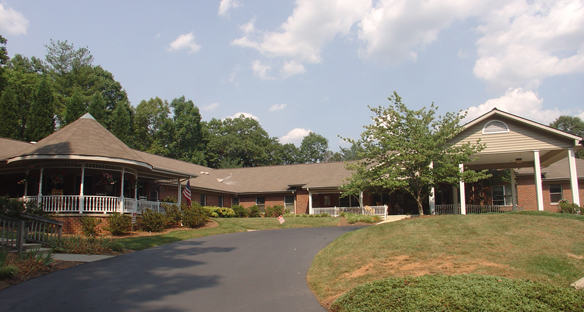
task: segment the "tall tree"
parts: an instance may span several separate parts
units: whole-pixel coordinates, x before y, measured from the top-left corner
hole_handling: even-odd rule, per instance
[[[584,137],[584,121],[579,117],[563,115],[557,118],[554,122],[550,123],[551,127],[576,135],[580,137]],[[584,158],[584,151],[580,150],[576,154],[578,158]]]
[[[411,194],[416,201],[419,214],[424,215],[423,204],[429,194],[431,186],[435,186],[439,183],[456,183],[461,179],[466,182],[474,182],[491,176],[486,171],[478,172],[467,170],[461,173],[458,165],[470,161],[470,156],[484,149],[485,145],[479,142],[456,145],[451,144],[450,140],[460,133],[464,128],[458,124],[465,115],[452,113],[436,117],[437,108],[432,104],[429,109],[409,110],[395,91],[393,96],[389,97],[390,103],[389,107],[370,108],[373,113],[373,124],[366,126],[359,142],[363,147],[362,160],[346,164],[347,168],[354,171],[350,182],[342,186],[346,195],[355,194],[365,189],[386,189],[392,191],[399,190]],[[344,139],[352,144],[356,141],[349,139]]]
[[[126,144],[131,146],[132,142],[132,123],[131,108],[127,102],[119,102],[118,105],[113,112],[112,117],[111,132],[119,139]]]
[[[95,92],[91,98],[88,107],[88,111],[100,124],[105,125],[107,120],[106,103],[103,96],[101,92]]]
[[[135,141],[134,146],[140,150],[165,156],[167,155],[167,151],[159,149],[160,147],[165,148],[170,142],[168,131],[170,127],[169,122],[170,107],[168,103],[157,97],[147,101],[143,100],[136,108],[134,120],[134,131]]]
[[[19,121],[18,110],[18,101],[15,93],[12,87],[8,87],[1,93],[0,98],[0,137],[11,138],[11,139],[22,140],[23,138],[21,134],[21,126]]]
[[[279,157],[282,161],[282,164],[295,164],[302,163],[302,159],[300,159],[300,152],[298,148],[292,143],[287,143],[279,146],[278,153]]]
[[[30,118],[26,128],[27,132],[26,136],[29,141],[37,141],[51,134],[55,129],[55,122],[54,117],[55,113],[54,104],[54,96],[51,82],[46,75],[39,82],[35,91],[31,111]]]
[[[174,139],[171,145],[171,153],[173,158],[203,165],[206,164],[205,156],[206,140],[206,136],[204,135],[201,120],[201,116],[198,109],[191,100],[186,101],[184,96],[179,98],[173,99],[170,105],[173,109]]]
[[[83,97],[80,92],[75,92],[72,96],[67,99],[67,103],[65,109],[65,114],[63,119],[64,123],[63,126],[73,122],[86,113],[86,105]]]
[[[5,69],[4,76],[6,84],[5,90],[10,89],[12,95],[6,99],[11,98],[16,102],[16,106],[10,106],[15,110],[8,114],[0,115],[0,123],[10,122],[11,124],[14,120],[7,121],[13,118],[13,113],[16,114],[19,127],[18,131],[10,136],[16,139],[22,140],[26,140],[25,132],[31,111],[31,107],[33,100],[35,91],[39,82],[41,75],[35,71],[26,66],[20,66],[20,61],[25,63],[30,62],[28,59],[18,55],[11,59]]]
[[[301,143],[300,148],[300,157],[304,163],[312,163],[323,162],[325,158],[328,147],[328,140],[324,137],[313,132],[311,132],[306,136],[304,137]]]
[[[329,160],[330,161],[348,161],[359,160],[361,156],[364,151],[362,146],[360,145],[358,141],[353,143],[350,147],[346,148],[340,147],[340,151],[339,152],[335,152]]]
[[[0,34],[0,96],[5,86],[5,81],[3,76],[4,70],[5,65],[7,64],[10,58],[9,58],[6,47],[7,40],[3,37]]]

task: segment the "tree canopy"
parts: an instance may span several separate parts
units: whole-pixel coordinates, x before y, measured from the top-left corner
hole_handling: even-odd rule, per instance
[[[584,121],[579,117],[563,115],[559,117],[549,125],[552,127],[569,133],[580,137],[584,137]],[[584,151],[581,150],[575,155],[579,158],[584,158]]]
[[[486,148],[478,141],[474,143],[469,142],[458,145],[451,144],[450,140],[460,133],[464,128],[458,124],[465,115],[458,113],[448,113],[443,116],[436,116],[437,107],[432,104],[429,109],[424,108],[417,110],[408,109],[396,92],[388,98],[391,104],[387,107],[369,107],[373,114],[373,124],[367,125],[358,142],[350,139],[344,139],[353,144],[360,144],[364,148],[359,153],[360,161],[346,164],[347,168],[353,171],[350,181],[342,186],[345,195],[351,195],[367,189],[383,189],[391,191],[399,190],[411,194],[416,201],[419,214],[424,215],[423,204],[432,187],[440,183],[456,183],[461,179],[466,182],[473,182],[490,177],[486,171],[478,172],[467,170],[460,172],[458,165],[470,161],[470,156]]]

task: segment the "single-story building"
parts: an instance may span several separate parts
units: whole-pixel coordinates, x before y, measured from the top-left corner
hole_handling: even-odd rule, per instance
[[[172,196],[179,202],[184,201],[181,190],[190,181],[192,200],[206,206],[230,207],[237,204],[246,207],[256,205],[262,209],[266,206],[281,205],[291,213],[338,213],[341,209],[361,211],[367,206],[368,212],[382,215],[393,214],[418,213],[411,196],[397,192],[370,192],[366,189],[358,196],[341,197],[339,188],[351,175],[342,162],[271,166],[247,168],[214,169],[131,149],[113,135],[88,114],[75,121],[36,143],[23,142],[0,138],[0,195],[41,202],[46,211],[63,215],[90,213],[135,212],[140,213],[144,208],[160,209],[160,201]],[[481,141],[486,144],[486,149],[477,154],[471,162],[460,165],[461,170],[474,169],[510,170],[510,182],[491,186],[482,191],[487,199],[477,203],[471,194],[475,185],[438,185],[428,200],[426,210],[431,213],[470,213],[484,211],[485,207],[502,206],[516,209],[557,211],[557,200],[564,199],[580,204],[580,197],[584,192],[584,160],[574,158],[575,152],[582,149],[581,138],[512,114],[496,109],[466,124],[465,130],[452,140],[452,144]]]

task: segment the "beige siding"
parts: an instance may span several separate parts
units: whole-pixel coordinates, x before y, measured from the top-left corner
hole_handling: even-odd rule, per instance
[[[500,116],[494,116],[475,125],[467,129],[457,136],[452,142],[458,145],[467,142],[475,142],[480,139],[481,143],[485,143],[487,147],[482,153],[490,154],[494,153],[527,151],[536,150],[547,150],[568,148],[573,147],[573,141],[559,137],[552,133],[546,132]],[[509,133],[486,134],[482,134],[483,127],[491,120],[499,120],[505,123],[509,128]]]

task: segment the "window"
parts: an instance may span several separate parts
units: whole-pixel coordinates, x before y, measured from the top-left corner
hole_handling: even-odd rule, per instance
[[[491,190],[492,192],[493,205],[512,205],[512,194],[511,187],[507,185],[508,186],[497,185],[499,186],[492,186]]]
[[[562,198],[562,185],[560,184],[550,184],[549,187],[550,198],[550,202],[553,204],[558,203]]]
[[[359,197],[355,195],[351,195],[349,196],[341,197],[340,200],[340,207],[360,207],[359,198]]]
[[[492,120],[485,124],[482,131],[483,135],[484,134],[509,133],[509,129],[508,127],[504,122],[497,120]]]
[[[258,207],[261,213],[265,211],[265,197],[256,197],[256,204]]]
[[[285,205],[284,209],[289,211],[289,213],[295,213],[294,208],[294,196],[285,196],[284,201]]]
[[[201,194],[200,197],[200,205],[202,206],[206,206],[206,194]]]
[[[223,207],[224,197],[222,196],[218,196],[218,207]]]
[[[331,204],[331,196],[329,195],[324,195],[324,206],[330,206]]]
[[[234,205],[238,205],[240,204],[240,200],[239,197],[232,197],[232,206]]]

